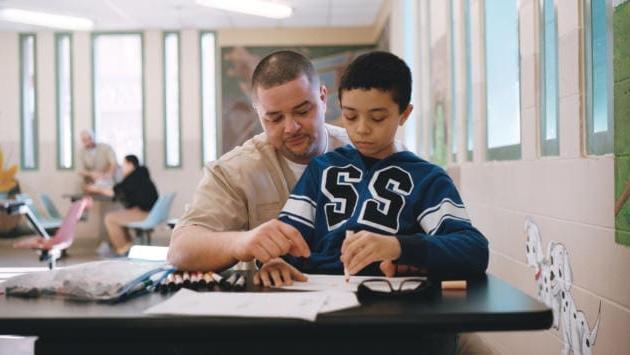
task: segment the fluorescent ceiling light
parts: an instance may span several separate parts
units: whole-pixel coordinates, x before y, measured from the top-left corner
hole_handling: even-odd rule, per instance
[[[275,3],[269,1],[255,0],[196,0],[197,4],[229,11],[237,12],[251,15],[267,17],[277,19],[283,19],[291,16],[293,11],[292,8],[286,5]]]
[[[5,9],[0,9],[0,19],[12,22],[39,26],[81,31],[82,30],[91,30],[95,23],[90,19],[78,17],[53,14],[49,13],[23,10],[19,9],[7,8]]]

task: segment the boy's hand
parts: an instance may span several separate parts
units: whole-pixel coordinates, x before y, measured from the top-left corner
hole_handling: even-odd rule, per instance
[[[398,239],[392,236],[388,236],[366,231],[359,231],[352,234],[344,240],[341,249],[341,260],[350,275],[354,275],[373,262],[390,260],[395,260],[399,258],[401,254],[401,248]]]
[[[280,258],[276,258],[270,260],[264,264],[261,268],[255,275],[253,281],[255,285],[260,285],[262,282],[262,286],[269,287],[273,286],[277,287],[285,285],[291,285],[294,280],[303,282],[307,281],[307,277],[295,268]]]

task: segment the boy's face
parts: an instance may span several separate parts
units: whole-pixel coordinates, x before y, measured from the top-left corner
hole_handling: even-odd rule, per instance
[[[324,86],[318,87],[310,83],[306,75],[301,76],[287,83],[269,88],[257,87],[254,99],[254,105],[267,136],[267,141],[280,151],[283,156],[296,163],[307,164],[311,158],[323,153],[325,141],[325,131],[324,126],[327,92]]]
[[[409,105],[401,114],[398,104],[393,100],[390,92],[374,89],[367,90],[359,89],[342,91],[341,105],[342,111],[342,122],[352,142],[362,155],[378,159],[383,159],[395,152],[395,139],[397,128],[403,125],[412,111],[412,105]]]

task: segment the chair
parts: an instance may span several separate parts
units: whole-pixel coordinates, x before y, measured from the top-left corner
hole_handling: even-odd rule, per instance
[[[142,243],[150,245],[151,243],[151,233],[159,224],[167,220],[169,216],[172,203],[174,199],[175,193],[169,193],[158,198],[148,215],[144,220],[126,224],[125,227],[135,231],[137,237],[141,238]]]
[[[47,238],[39,236],[26,239],[13,244],[14,248],[36,249],[40,255],[40,261],[47,261],[50,269],[54,269],[57,259],[62,255],[62,251],[68,248],[74,242],[76,226],[83,211],[91,205],[91,198],[87,197],[73,203],[70,207],[58,230],[52,238]]]
[[[33,200],[28,194],[22,193],[16,195],[15,199],[19,201],[24,201],[31,210],[33,214],[37,219],[41,226],[48,231],[55,230],[59,228],[62,223],[62,219],[59,213],[57,217],[50,216],[50,218],[44,217],[34,205]]]
[[[52,201],[47,193],[40,193],[40,198],[50,218],[58,219],[62,219],[62,217],[58,210]]]

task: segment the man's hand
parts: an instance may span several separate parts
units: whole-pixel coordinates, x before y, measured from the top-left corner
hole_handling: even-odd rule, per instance
[[[401,254],[401,249],[399,241],[395,237],[383,235],[367,231],[359,231],[352,234],[344,240],[341,249],[341,260],[351,276],[359,272],[371,263],[379,261],[389,261],[398,259]]]
[[[260,285],[262,282],[262,286],[269,287],[273,286],[277,287],[285,285],[292,285],[293,280],[304,282],[307,281],[307,277],[297,269],[290,265],[280,258],[274,258],[265,263],[259,271],[255,275],[253,281],[255,285]]]
[[[255,258],[265,263],[270,260],[286,254],[290,254],[299,257],[306,257],[310,256],[310,249],[298,230],[293,227],[278,220],[274,219],[260,225],[254,229],[244,233],[239,236],[235,243],[233,252],[234,258],[240,261],[250,261]]]

